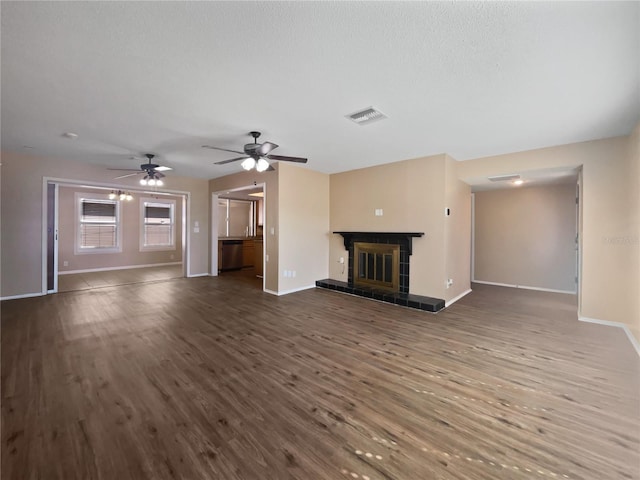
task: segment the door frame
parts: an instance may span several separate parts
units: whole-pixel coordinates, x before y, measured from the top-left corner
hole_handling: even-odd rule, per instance
[[[42,256],[42,295],[57,293],[58,289],[58,267],[59,239],[58,235],[59,223],[59,203],[58,199],[60,186],[95,188],[107,190],[125,190],[139,194],[168,194],[182,196],[182,223],[181,227],[182,241],[182,260],[183,274],[186,278],[191,276],[190,258],[191,242],[191,236],[188,227],[190,221],[191,193],[186,191],[174,190],[163,190],[151,191],[133,186],[124,186],[120,184],[114,184],[44,176],[43,180],[42,193]],[[54,233],[54,266],[54,290],[48,290],[48,249],[47,239],[48,219],[48,184],[55,184]]]
[[[218,224],[218,200],[220,195],[227,192],[236,192],[261,187],[263,194],[263,250],[262,261],[263,265],[262,290],[266,292],[266,266],[267,236],[265,233],[267,230],[267,217],[266,213],[267,203],[267,187],[266,182],[255,183],[239,187],[225,189],[217,191],[211,193],[211,251],[210,256],[211,260],[210,271],[210,276],[218,276],[218,266],[219,262],[218,253],[218,241],[219,237]]]

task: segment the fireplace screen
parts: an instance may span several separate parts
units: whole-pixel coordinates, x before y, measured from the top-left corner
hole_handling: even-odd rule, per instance
[[[396,245],[373,243],[354,242],[354,283],[357,284],[381,288],[394,291],[398,291],[399,287],[399,263],[400,245]]]

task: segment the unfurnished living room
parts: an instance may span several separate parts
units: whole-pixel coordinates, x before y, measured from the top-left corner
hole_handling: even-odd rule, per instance
[[[441,480],[640,480],[640,2],[102,2],[1,2],[0,322],[1,344],[1,475],[2,479]]]

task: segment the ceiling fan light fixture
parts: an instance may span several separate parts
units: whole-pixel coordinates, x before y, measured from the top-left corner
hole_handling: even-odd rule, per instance
[[[243,169],[248,171],[253,169],[256,165],[256,160],[252,157],[247,157],[241,164],[241,165]]]
[[[264,158],[260,158],[257,162],[256,166],[256,170],[259,172],[263,172],[267,170],[269,168],[269,164]]]
[[[161,179],[157,179],[155,183],[157,187],[158,186],[163,186],[164,184],[164,183]]]
[[[145,185],[147,185],[148,179],[150,177],[146,176],[145,177],[141,179],[139,183],[144,186]]]

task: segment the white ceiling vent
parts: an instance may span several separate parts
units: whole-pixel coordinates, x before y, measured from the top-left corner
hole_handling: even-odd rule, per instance
[[[488,177],[489,180],[493,182],[504,181],[510,181],[520,179],[520,175],[518,174],[509,174],[505,175],[500,175]]]
[[[360,125],[363,125],[387,118],[387,116],[378,110],[373,107],[370,107],[363,110],[355,112],[345,117]]]

